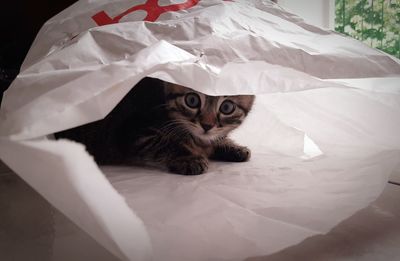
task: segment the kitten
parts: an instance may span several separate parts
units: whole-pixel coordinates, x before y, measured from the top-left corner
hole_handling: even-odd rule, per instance
[[[242,162],[250,159],[250,149],[237,145],[227,137],[228,133],[239,126],[245,118],[253,105],[254,96],[250,95],[226,96],[209,96],[182,86],[151,78],[143,78],[114,109],[111,113],[102,120],[65,131],[56,134],[56,138],[67,138],[85,144],[89,153],[93,155],[97,163],[101,165],[119,164],[148,165],[165,168],[171,172],[186,175],[196,175],[205,172],[208,167],[208,159],[235,162]]]

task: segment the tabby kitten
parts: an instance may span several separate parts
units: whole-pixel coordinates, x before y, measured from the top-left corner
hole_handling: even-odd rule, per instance
[[[103,165],[118,164],[149,165],[167,169],[171,172],[186,175],[196,175],[205,172],[208,167],[208,159],[236,162],[248,161],[250,157],[250,149],[237,145],[227,137],[228,133],[239,126],[245,118],[253,105],[254,96],[250,95],[228,96],[209,96],[185,87],[151,78],[144,78],[116,107],[105,119],[55,134],[57,138],[68,138],[85,144],[89,153],[93,155],[98,164]]]

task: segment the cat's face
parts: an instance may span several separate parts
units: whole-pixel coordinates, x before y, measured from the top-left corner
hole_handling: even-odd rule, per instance
[[[186,87],[170,83],[165,83],[164,90],[167,110],[171,120],[176,122],[193,136],[204,142],[210,142],[226,135],[231,131],[239,126],[245,118],[253,105],[254,99],[254,95],[222,96],[209,96]]]

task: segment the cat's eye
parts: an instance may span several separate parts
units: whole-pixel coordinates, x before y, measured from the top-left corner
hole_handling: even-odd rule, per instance
[[[221,113],[228,115],[229,114],[233,113],[236,108],[236,104],[229,100],[225,100],[221,105],[219,109]]]
[[[194,93],[188,93],[185,97],[185,102],[188,107],[193,108],[199,108],[201,104],[200,98],[198,94]]]

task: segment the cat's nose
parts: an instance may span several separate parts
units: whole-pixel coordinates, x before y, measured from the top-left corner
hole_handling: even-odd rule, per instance
[[[212,128],[213,128],[213,125],[212,124],[204,123],[200,123],[200,124],[204,130],[206,132]]]

